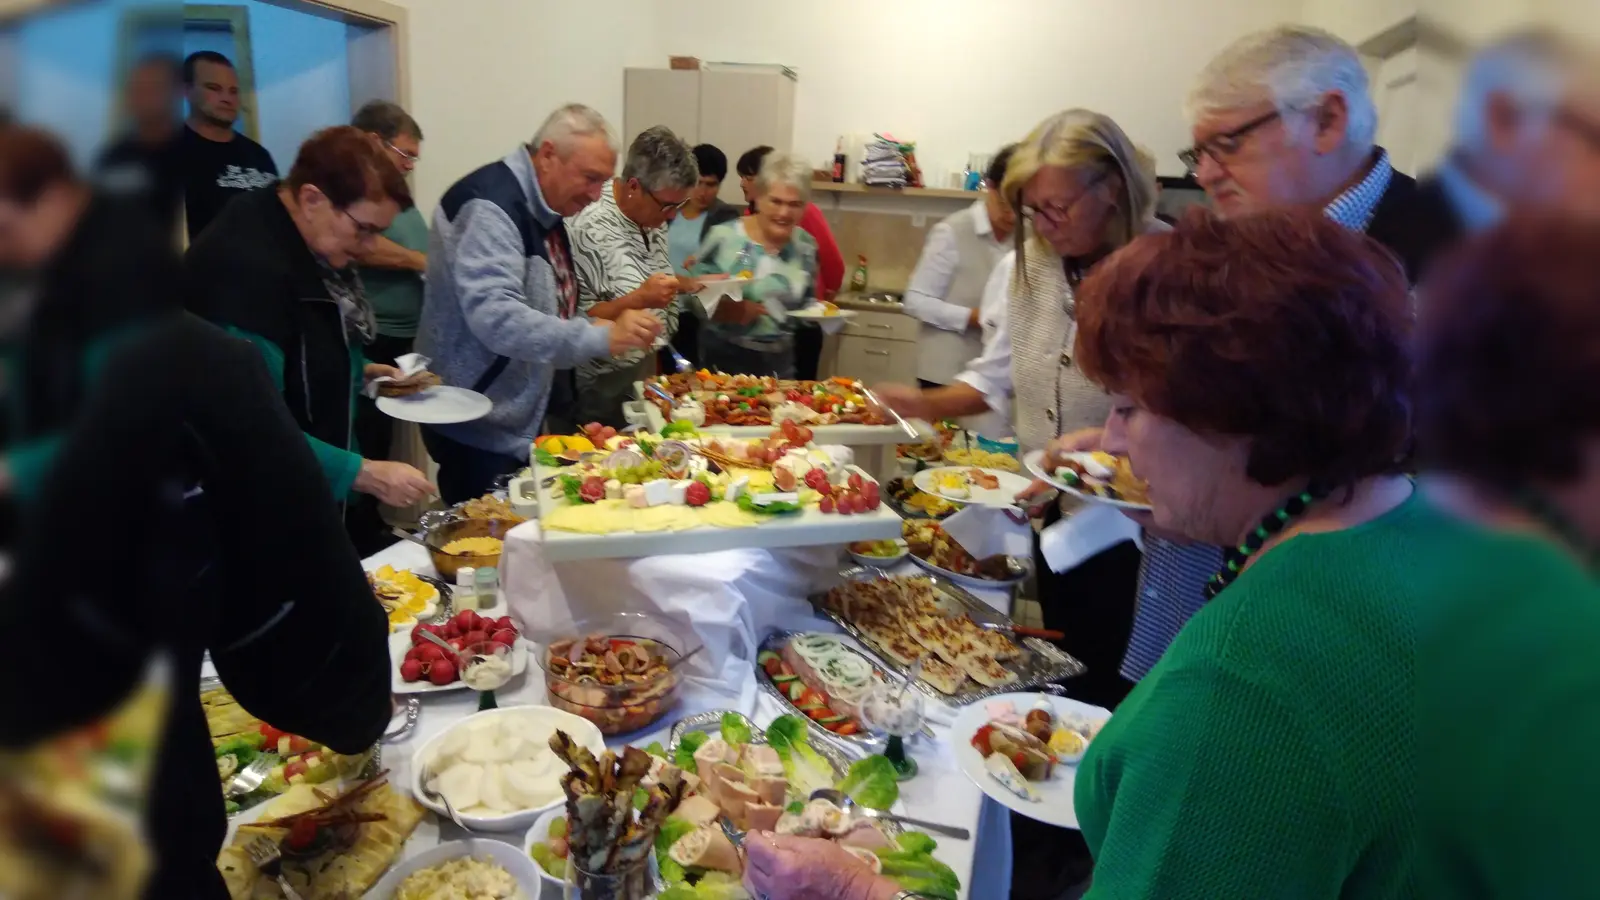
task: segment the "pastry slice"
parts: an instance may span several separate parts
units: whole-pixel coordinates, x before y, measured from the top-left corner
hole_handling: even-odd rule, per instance
[[[919,679],[945,694],[952,695],[958,692],[966,680],[966,674],[960,669],[931,655],[923,657]]]
[[[996,659],[1002,662],[1017,659],[1022,655],[1020,649],[1002,633],[984,628],[964,615],[950,620],[951,624],[960,632]]]
[[[913,620],[907,629],[909,636],[918,644],[927,649],[943,656],[942,649],[949,636],[946,629],[941,621],[933,617],[923,616]]]
[[[955,629],[945,628],[943,638],[934,650],[944,660],[953,665],[964,668],[963,660],[969,656],[986,654],[986,650],[970,637]]]
[[[1013,683],[1019,680],[1017,675],[1003,666],[987,653],[979,651],[964,655],[958,663],[961,669],[982,685],[993,688]]]

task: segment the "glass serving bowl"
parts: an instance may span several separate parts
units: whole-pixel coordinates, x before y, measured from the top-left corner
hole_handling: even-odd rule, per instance
[[[585,618],[560,631],[529,634],[540,646],[536,656],[544,673],[549,705],[593,722],[603,734],[614,735],[639,730],[659,720],[675,704],[678,679],[677,662],[700,646],[692,632],[659,616],[641,612],[623,612]],[[666,670],[641,673],[614,671],[607,659],[604,670],[595,675],[573,668],[562,653],[572,653],[572,644],[591,637],[602,638],[622,657],[620,641],[633,643],[665,658]]]

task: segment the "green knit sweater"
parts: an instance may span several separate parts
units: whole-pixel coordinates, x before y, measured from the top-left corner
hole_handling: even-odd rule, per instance
[[[1434,526],[1443,518],[1417,496],[1372,522],[1340,532],[1294,536],[1261,556],[1239,579],[1191,619],[1153,670],[1137,685],[1092,745],[1077,774],[1076,806],[1083,835],[1096,861],[1089,899],[1234,900],[1410,897],[1417,891],[1415,717],[1419,612],[1434,596],[1435,574],[1451,565]]]

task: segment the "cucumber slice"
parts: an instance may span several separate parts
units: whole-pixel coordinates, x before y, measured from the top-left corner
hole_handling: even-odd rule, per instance
[[[785,685],[789,698],[793,701],[797,702],[801,700],[808,689],[803,683],[797,679]]]
[[[762,651],[758,654],[757,663],[763,666],[770,661],[782,659],[778,653],[769,650],[767,651]]]
[[[781,686],[789,684],[799,680],[798,675],[779,675],[770,676],[773,682]]]

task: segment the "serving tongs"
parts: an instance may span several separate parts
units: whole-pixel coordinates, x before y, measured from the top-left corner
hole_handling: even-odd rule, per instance
[[[906,435],[914,442],[919,442],[923,439],[919,431],[894,409],[881,401],[873,391],[862,382],[857,381],[855,386],[869,402],[875,406],[888,412]]]

